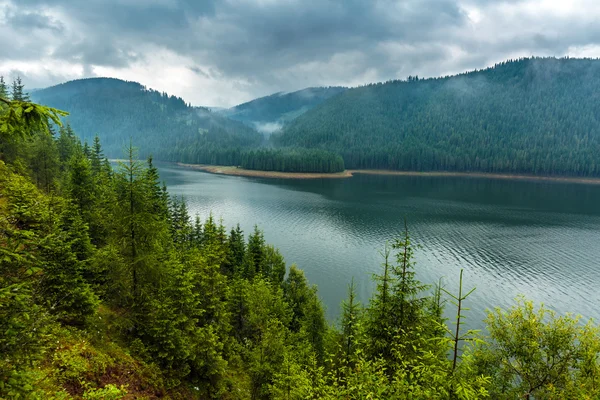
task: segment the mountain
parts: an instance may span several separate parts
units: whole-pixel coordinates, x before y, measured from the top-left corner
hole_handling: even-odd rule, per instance
[[[243,122],[263,133],[270,134],[278,130],[287,123],[330,98],[344,92],[347,89],[343,87],[313,87],[290,93],[279,92],[272,95],[256,99],[239,105],[229,109],[215,111],[232,119]]]
[[[348,90],[326,101],[292,121],[278,134],[272,138],[278,146],[326,149],[342,155],[347,168],[370,168],[426,171],[430,170],[475,171],[553,175],[600,176],[600,60],[588,59],[525,58],[501,63],[489,68],[448,77],[425,79],[411,77],[407,80],[373,84]]]
[[[191,147],[206,149],[259,145],[263,139],[258,132],[237,121],[233,121],[202,107],[190,107],[183,99],[147,88],[138,83],[109,78],[92,78],[72,81],[30,93],[33,101],[67,111],[71,114],[67,120],[79,136],[89,142],[97,133],[103,144],[106,155],[110,157],[120,157],[125,146],[132,140],[135,146],[139,147],[142,157],[151,153],[158,159],[168,159],[166,152],[176,146]]]

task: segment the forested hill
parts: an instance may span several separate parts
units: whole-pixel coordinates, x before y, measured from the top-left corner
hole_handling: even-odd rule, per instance
[[[279,145],[327,149],[341,154],[347,168],[375,168],[382,169],[474,171],[588,176],[600,174],[600,60],[585,59],[530,58],[504,62],[490,68],[449,77],[426,79],[412,77],[407,80],[374,84],[348,90],[300,116],[274,138]]]
[[[280,129],[283,125],[309,110],[320,104],[324,101],[345,91],[345,87],[314,87],[288,93],[276,93],[272,95],[256,99],[239,105],[232,108],[218,111],[221,114],[235,120],[241,121],[251,126],[264,133],[269,134],[276,130]]]
[[[263,139],[259,133],[239,122],[230,120],[203,108],[189,106],[180,98],[146,88],[138,83],[109,78],[92,78],[72,81],[34,92],[30,95],[35,102],[60,109],[69,110],[70,114],[67,120],[82,139],[90,141],[97,134],[103,142],[106,154],[110,157],[120,157],[123,153],[123,149],[131,140],[138,145],[142,156],[152,153],[159,159],[165,150],[177,146],[202,148],[208,151],[212,149],[259,145]]]
[[[579,317],[558,314],[520,298],[512,308],[489,311],[484,332],[465,331],[470,291],[460,271],[458,294],[418,281],[415,249],[406,224],[402,233],[384,245],[379,273],[374,276],[372,297],[363,305],[357,300],[356,287],[351,281],[336,325],[327,324],[317,290],[294,264],[288,267],[278,250],[267,243],[258,226],[246,234],[238,226],[230,230],[210,216],[191,218],[184,200],[169,196],[151,159],[144,164],[130,145],[126,159],[115,170],[104,156],[99,138],[87,149],[69,129],[49,130],[66,112],[30,103],[17,84],[10,101],[0,81],[0,399],[78,399],[89,400],[162,399],[289,400],[406,399],[501,400],[524,399],[600,399],[600,327],[591,319],[585,326]],[[270,158],[263,152],[257,160]]]

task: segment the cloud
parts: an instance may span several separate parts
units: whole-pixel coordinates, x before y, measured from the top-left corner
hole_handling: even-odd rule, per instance
[[[280,130],[283,126],[281,123],[273,122],[262,123],[258,122],[254,122],[254,127],[257,131],[267,135],[270,135]]]
[[[102,74],[139,81],[144,85],[178,95],[195,104],[214,106],[229,106],[279,91],[291,91],[318,85],[357,85],[375,81],[402,78],[409,75],[434,76],[456,73],[469,69],[485,67],[508,58],[535,55],[578,55],[599,56],[600,40],[600,4],[595,0],[576,0],[565,2],[548,0],[202,0],[0,0],[0,36],[12,39],[0,41],[0,73],[10,75],[15,63],[38,64],[28,67],[27,77],[37,84],[56,84],[57,80]],[[49,65],[61,65],[60,71],[47,71]]]
[[[38,12],[20,12],[14,9],[7,9],[6,16],[5,14],[6,23],[11,27],[18,31],[45,30],[51,30],[59,33],[63,31],[64,27],[60,21],[56,21],[51,17]]]

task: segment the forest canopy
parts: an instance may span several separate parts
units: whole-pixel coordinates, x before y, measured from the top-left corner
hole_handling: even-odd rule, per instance
[[[462,324],[470,290],[467,286],[455,294],[419,281],[414,256],[416,248],[407,229],[384,246],[381,272],[375,276],[376,288],[367,304],[359,304],[352,281],[340,316],[334,324],[327,323],[317,289],[309,284],[300,268],[287,265],[278,250],[266,243],[260,228],[244,233],[238,226],[228,231],[220,220],[190,216],[184,199],[169,197],[151,157],[142,162],[131,144],[116,169],[108,162],[98,136],[90,147],[82,144],[69,126],[60,126],[56,132],[50,122],[66,113],[19,99],[8,99],[3,92],[0,113],[0,261],[0,397],[11,399],[124,399],[129,398],[214,399],[499,399],[532,398],[541,399],[592,398],[600,397],[600,331],[592,321],[582,325],[577,317],[560,315],[520,298],[510,309],[495,309],[489,313],[484,334],[465,330]],[[444,319],[444,306],[456,315],[451,322]],[[452,308],[446,300],[453,300],[458,308]]]
[[[413,171],[444,171],[576,176],[600,176],[600,126],[597,110],[600,106],[600,61],[591,59],[555,58],[524,58],[500,63],[489,68],[446,77],[422,79],[416,76],[349,89],[339,88],[312,88],[297,92],[263,97],[228,110],[214,111],[201,107],[193,107],[180,98],[146,88],[138,83],[105,78],[83,79],[36,91],[32,95],[37,102],[71,112],[67,121],[83,142],[91,143],[95,134],[99,136],[109,157],[119,158],[131,140],[139,146],[141,158],[153,155],[156,160],[202,164],[241,166],[289,172],[294,171],[329,172],[341,169],[383,169]],[[278,126],[276,132],[267,137],[253,129],[264,123]]]
[[[347,169],[384,169],[422,171],[471,171],[544,175],[600,176],[600,125],[597,111],[600,106],[600,60],[563,58],[526,58],[502,62],[490,68],[447,77],[424,79],[417,77],[374,84],[348,90],[295,119],[273,141],[280,146],[324,149],[341,155]]]

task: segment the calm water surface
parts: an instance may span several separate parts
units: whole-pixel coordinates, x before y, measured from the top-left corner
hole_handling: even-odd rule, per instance
[[[159,163],[160,173],[171,194],[185,197],[192,215],[197,214],[204,218],[211,212],[229,227],[239,223],[248,234],[256,223],[264,232],[267,242],[278,247],[289,265],[294,263],[304,270],[311,283],[317,284],[330,321],[337,317],[340,303],[345,297],[348,283],[354,276],[361,300],[367,300],[373,288],[371,276],[381,270],[381,251],[385,242],[400,231],[405,216],[414,242],[422,246],[416,253],[417,278],[426,283],[436,283],[440,277],[451,292],[457,289],[459,271],[463,267],[465,288],[477,287],[468,302],[470,327],[479,328],[487,308],[510,306],[520,294],[562,312],[575,312],[598,320],[600,299],[600,186],[529,181],[515,181],[472,178],[378,176],[358,175],[350,179],[330,180],[277,180],[215,175]]]

